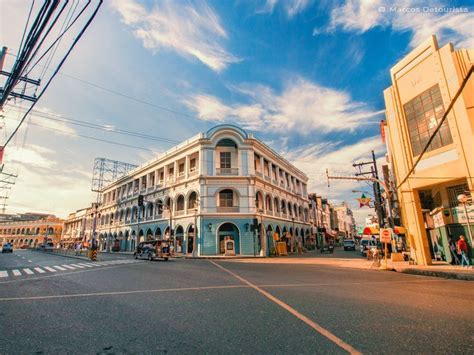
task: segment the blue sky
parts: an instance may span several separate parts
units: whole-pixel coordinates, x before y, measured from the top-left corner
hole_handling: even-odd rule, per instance
[[[349,182],[332,183],[329,190],[323,177],[326,168],[338,173],[353,174],[352,162],[370,157],[370,149],[374,149],[381,158],[385,150],[379,136],[379,120],[383,118],[383,90],[390,85],[389,69],[413,48],[432,34],[436,34],[441,45],[451,42],[460,47],[473,47],[473,9],[465,2],[435,2],[423,12],[423,2],[411,1],[340,1],[280,0],[254,1],[163,1],[115,0],[106,2],[94,22],[62,69],[62,73],[152,103],[146,105],[60,74],[37,106],[40,111],[180,141],[219,123],[232,122],[250,130],[308,174],[311,190],[337,201],[348,200],[354,208],[359,221],[371,210],[358,210],[352,188],[366,189],[366,185]],[[9,211],[47,211],[61,216],[87,205],[94,196],[89,192],[93,157],[100,156],[139,164],[170,148],[168,144],[93,130],[39,117],[31,117],[31,123],[46,125],[49,129],[31,124],[23,127],[15,143],[6,152],[6,169],[18,173],[17,183],[10,193]],[[0,3],[1,19],[0,43],[16,53],[31,2],[7,0]],[[77,133],[148,148],[150,151],[123,147],[80,138]],[[5,114],[5,133],[10,132],[17,114],[12,103]],[[446,7],[466,7],[468,12],[447,12]],[[10,57],[7,66],[14,60]]]

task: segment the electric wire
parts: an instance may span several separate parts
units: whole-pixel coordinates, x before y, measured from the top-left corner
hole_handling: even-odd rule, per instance
[[[36,110],[32,110],[31,115],[38,117],[44,118],[55,121],[62,122],[75,125],[98,130],[105,131],[109,133],[113,133],[126,135],[141,138],[163,142],[163,143],[176,144],[180,143],[182,141],[162,137],[154,136],[146,134],[128,130],[117,128],[107,124],[101,125],[67,117],[61,115],[57,115]],[[14,110],[17,107],[13,107]]]
[[[60,62],[40,93],[39,94],[36,101],[32,104],[28,110],[24,115],[22,119],[15,129],[11,134],[3,146],[6,147],[18,130],[30,112],[47,89],[52,81],[58,73],[60,69],[80,39],[95,17],[97,13],[103,2],[103,0],[99,0],[98,4],[94,11],[73,42],[69,48],[67,52]]]

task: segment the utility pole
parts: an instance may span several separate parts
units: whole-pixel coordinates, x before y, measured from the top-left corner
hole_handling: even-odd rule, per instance
[[[376,160],[374,151],[372,149],[372,160],[367,162],[355,163],[353,165],[354,168],[359,168],[359,173],[356,173],[355,176],[361,176],[370,175],[374,179],[369,180],[372,181],[374,197],[374,206],[377,216],[380,228],[383,228],[385,225],[385,215],[382,201],[382,197],[380,187],[380,182],[378,174]],[[370,171],[362,171],[362,167],[369,165],[370,167]],[[388,191],[387,189],[384,190]]]

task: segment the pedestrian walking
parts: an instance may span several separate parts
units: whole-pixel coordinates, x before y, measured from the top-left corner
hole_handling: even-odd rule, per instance
[[[451,265],[459,265],[460,263],[459,258],[457,254],[457,249],[456,244],[451,236],[449,239],[449,246],[451,254]]]
[[[468,251],[468,246],[465,240],[465,239],[464,235],[461,235],[457,243],[457,251],[459,256],[460,254],[461,262],[461,266],[469,266]]]
[[[303,241],[301,236],[298,236],[298,254],[302,254],[303,246]]]
[[[81,244],[79,241],[77,244],[76,242],[75,250],[75,254],[76,256],[80,255],[81,248]]]

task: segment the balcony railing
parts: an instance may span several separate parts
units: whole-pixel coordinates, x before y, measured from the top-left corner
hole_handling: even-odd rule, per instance
[[[216,170],[216,174],[219,175],[230,175],[230,176],[234,175],[238,175],[239,171],[238,172],[238,168],[217,168]]]
[[[265,176],[265,180],[269,182],[271,182],[271,178],[269,176]]]
[[[257,174],[255,175],[263,178],[263,176],[262,172],[256,171],[255,173]]]
[[[237,206],[233,207],[217,207],[217,212],[220,213],[235,213],[240,211],[239,207]]]
[[[188,175],[190,176],[194,176],[198,174],[198,170],[196,168],[191,170],[190,170]]]
[[[178,210],[180,211],[175,211],[174,214],[174,216],[183,216],[185,214],[185,210]]]

